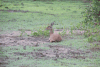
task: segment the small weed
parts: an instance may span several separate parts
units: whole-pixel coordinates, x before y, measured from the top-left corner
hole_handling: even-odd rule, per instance
[[[25,30],[21,30],[20,38],[23,34],[24,32],[25,34]]]
[[[49,31],[44,31],[43,34],[45,36],[49,36]]]
[[[76,26],[78,28],[76,29],[81,29],[86,31],[84,34],[85,37],[88,37],[88,42],[100,41],[100,29],[99,31],[100,26],[97,26],[91,27],[95,24],[87,25],[86,24],[82,22],[83,23],[81,23]]]
[[[98,40],[100,43],[100,36],[98,34],[97,38],[97,42]]]
[[[39,36],[39,33],[38,32],[34,32],[33,35],[34,36]]]
[[[63,36],[66,35],[66,30],[64,30],[60,33],[59,34]]]
[[[71,26],[71,31],[70,31],[72,35],[73,33],[73,28]]]
[[[49,36],[49,31],[47,30],[43,31],[39,29],[37,32],[33,32],[32,35],[35,36]]]
[[[56,27],[56,29],[65,29],[62,27]]]
[[[62,35],[62,36],[66,35],[66,30],[64,25],[63,29],[65,29],[60,33],[58,33]]]
[[[89,32],[85,32],[84,35],[86,37],[88,37],[92,34]]]
[[[94,40],[93,41],[93,36],[91,36],[88,38],[88,42],[93,42]]]
[[[73,13],[77,13],[77,11],[73,11]]]
[[[70,11],[70,9],[66,9],[66,11]]]

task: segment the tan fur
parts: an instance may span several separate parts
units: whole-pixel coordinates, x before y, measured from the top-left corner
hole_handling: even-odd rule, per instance
[[[60,35],[55,33],[53,33],[52,27],[54,23],[50,23],[52,24],[46,28],[46,30],[50,30],[50,39],[49,37],[50,42],[58,42],[62,41],[62,39]]]
[[[52,35],[51,33],[49,40],[50,38],[50,42],[54,42],[52,41],[57,42],[62,41],[62,39],[60,35],[58,34],[53,33]]]

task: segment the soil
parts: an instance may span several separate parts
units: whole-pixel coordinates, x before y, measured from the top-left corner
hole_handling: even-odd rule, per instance
[[[6,32],[5,34],[0,34],[0,45],[12,46],[17,44],[18,45],[25,45],[23,46],[28,45],[36,45],[38,42],[38,44],[41,43],[39,44],[44,43],[49,43],[49,39],[48,41],[49,37],[39,36],[38,37],[34,36],[30,36],[31,35],[31,31],[24,31],[26,32],[22,34],[22,36],[20,36],[21,34],[21,31],[14,31],[10,33]],[[80,35],[84,33],[86,31],[74,30],[73,29],[73,33],[79,35],[80,33]],[[54,30],[56,34],[57,33],[64,31],[62,30],[55,30],[57,29]],[[66,34],[69,35],[71,34],[69,29],[68,31],[67,29]],[[72,37],[68,36],[67,37],[68,39],[72,39]],[[63,38],[63,40],[67,38],[65,36],[61,37]],[[26,33],[28,36],[24,36]]]
[[[21,45],[23,47],[23,51],[24,49],[25,51],[27,46],[42,47],[47,47],[50,49],[43,49],[35,50],[35,49],[31,52],[16,52],[12,53],[16,56],[21,56],[20,55],[24,57],[28,56],[29,55],[33,57],[28,57],[29,59],[33,58],[38,59],[51,59],[57,61],[58,59],[62,59],[64,58],[69,59],[73,58],[76,59],[80,59],[93,58],[91,54],[91,51],[100,51],[100,48],[96,47],[97,48],[92,48],[89,50],[84,51],[76,49],[72,47],[64,46],[58,43],[56,44],[58,45],[54,45],[50,44],[49,40],[48,42],[49,37],[45,37],[41,36],[40,37],[30,36],[21,36],[20,38],[21,31],[14,31],[10,33],[0,34],[0,50],[1,52],[3,47],[12,46],[16,46]],[[7,63],[9,62],[5,62],[9,59],[11,59],[13,58],[9,57],[6,56],[4,57],[0,55],[0,67],[3,65],[9,64]],[[0,10],[1,11],[5,11],[13,13],[13,12],[17,12],[28,13],[26,12],[35,13],[43,13],[41,12],[36,12],[38,11],[34,12],[30,11],[16,10]],[[77,35],[80,35],[84,34],[85,31],[75,30],[73,30],[73,33]],[[73,37],[67,36],[67,39],[64,35],[63,38],[62,36],[63,40],[68,39],[73,39]],[[61,32],[64,30],[56,30],[55,28],[55,33]],[[28,34],[26,35],[30,35],[31,33],[31,31],[26,31],[24,32]],[[69,35],[71,34],[69,29],[68,31],[67,29],[66,34]],[[17,59],[15,58],[12,59],[14,60],[22,60],[19,57]],[[57,16],[57,15],[46,13],[49,15]],[[10,50],[15,50],[13,49],[17,50],[18,49],[14,48]],[[23,67],[29,67],[27,66],[20,66]],[[10,8],[8,7],[4,7],[8,9]],[[3,31],[1,30],[0,30],[1,33]],[[91,56],[87,56],[87,54],[89,55]],[[49,3],[52,4],[54,3]],[[46,44],[48,45],[43,45]],[[14,21],[16,21],[15,19]],[[4,67],[6,66],[2,66]]]
[[[65,46],[58,43],[56,44],[58,45],[54,45],[50,44],[49,39],[48,41],[49,37],[45,37],[41,36],[37,37],[35,36],[22,36],[20,37],[21,32],[19,31],[12,31],[14,32],[4,34],[0,34],[0,47],[15,46],[21,45],[23,47],[23,51],[24,49],[25,51],[27,46],[42,47],[46,47],[50,49],[43,49],[35,50],[35,49],[31,52],[14,52],[13,54],[17,56],[22,55],[20,56],[26,57],[27,55],[29,56],[33,56],[28,58],[31,59],[29,58],[42,59],[44,58],[47,59],[51,59],[55,61],[57,61],[57,59],[64,59],[62,58],[71,59],[71,58],[80,59],[93,58],[91,54],[92,53],[90,52],[95,50],[95,48],[92,48],[89,50],[84,51],[76,49],[72,47]],[[6,56],[3,60],[2,56],[0,59],[0,63],[1,65],[5,65],[9,63],[5,62],[6,61],[9,59],[13,59],[11,58]],[[66,34],[68,35],[67,38],[65,36],[61,37],[63,38],[63,41],[67,39],[73,39],[73,37],[68,36],[70,35],[70,31],[67,30]],[[72,32],[77,34],[78,32],[78,36],[80,33],[80,35],[84,33],[84,31],[75,30]],[[62,32],[62,30],[55,30],[55,33]],[[31,31],[25,31],[25,33],[27,33],[29,35],[31,34]],[[17,50],[18,49],[14,48],[10,50],[15,50],[13,49]],[[89,55],[91,56],[87,56],[87,54]],[[19,58],[16,59],[19,60]],[[98,50],[100,50],[99,48]],[[15,58],[14,60],[16,60]],[[44,45],[45,44],[47,45]]]
[[[35,11],[31,12],[33,11],[30,11],[26,10],[28,11],[20,10],[9,10],[11,9],[8,10],[3,10],[1,9],[0,11],[5,11],[13,13],[13,12],[17,12],[28,13],[26,12],[30,13],[28,12],[33,13],[43,13],[41,12]],[[56,16],[58,15],[46,13],[45,14]],[[7,8],[8,9],[8,7],[4,7]],[[22,8],[23,8],[23,7],[22,6]]]
[[[89,51],[83,52],[85,51],[80,50],[65,46],[57,45],[52,45],[48,44],[51,42],[48,41],[49,37],[42,37],[44,36],[39,37],[35,37],[31,36],[23,37],[24,36],[20,37],[20,33],[22,32],[18,31],[14,31],[8,34],[7,33],[5,34],[1,34],[0,37],[0,45],[1,47],[8,46],[16,46],[21,45],[23,46],[23,50],[26,50],[26,46],[42,47],[47,47],[51,48],[47,50],[43,49],[40,49],[36,51],[37,50],[35,50],[31,52],[23,52],[25,53],[17,52],[12,53],[15,55],[20,55],[24,57],[24,56],[29,55],[30,55],[36,59],[40,59],[44,58],[47,59],[51,59],[51,58],[56,61],[57,61],[58,58],[62,58],[60,59],[64,58],[68,59],[68,58],[83,59],[88,58],[84,55],[91,52]],[[4,62],[2,58],[0,60],[0,64],[6,64],[8,63]],[[31,33],[31,31],[25,31],[29,36]],[[63,30],[57,31],[59,30],[55,30],[55,33],[61,32]],[[72,39],[73,39],[73,38],[69,36],[69,38],[67,35],[67,38]],[[63,38],[64,41],[66,38],[65,36],[61,38]],[[6,57],[6,61],[7,59],[11,59],[12,58]],[[69,34],[70,34],[68,30],[66,33]],[[81,34],[85,32],[80,31],[81,33]],[[47,45],[44,45],[42,44],[47,43]],[[74,33],[79,31],[76,31],[78,30],[74,31]],[[31,58],[30,56],[29,58]],[[17,60],[19,60],[18,58]]]

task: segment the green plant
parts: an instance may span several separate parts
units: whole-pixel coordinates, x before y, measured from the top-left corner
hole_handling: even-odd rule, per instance
[[[21,30],[21,32],[20,36],[24,35],[22,34],[25,33],[25,30]]]
[[[49,36],[49,31],[44,31],[43,34],[45,36]]]
[[[61,33],[58,33],[63,36],[66,35],[66,30],[64,25],[63,30]]]
[[[71,27],[71,31],[70,29],[71,34],[73,34],[73,27]]]
[[[34,36],[39,36],[39,33],[38,32],[34,32],[33,35]]]
[[[93,36],[91,36],[88,38],[88,42],[93,42],[94,40],[93,41]]]
[[[66,35],[66,30],[64,30],[60,33],[59,34],[63,36]]]
[[[87,24],[85,25],[91,25],[89,24],[93,25],[95,23],[99,23],[100,21],[100,7],[99,9],[100,5],[100,1],[96,0],[92,0],[94,1],[88,6],[87,7],[84,13],[84,15],[83,15],[85,20],[82,22]]]
[[[84,33],[85,37],[88,37],[88,42],[99,41],[100,41],[99,34],[100,36],[99,32],[100,34],[100,7],[99,9],[100,5],[100,1],[98,0],[93,0],[93,2],[88,6],[87,7],[85,11],[83,12],[84,14],[83,13],[84,21],[83,21],[76,27],[82,29],[83,29],[87,32]]]
[[[49,36],[49,31],[45,30],[46,31],[43,31],[39,29],[37,32],[33,32],[32,35],[35,36]]]
[[[100,36],[97,36],[97,41],[99,41],[100,43]]]

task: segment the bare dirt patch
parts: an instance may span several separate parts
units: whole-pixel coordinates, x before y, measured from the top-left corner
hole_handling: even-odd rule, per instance
[[[64,58],[69,59],[73,58],[78,59],[85,59],[87,58],[86,54],[91,54],[91,52],[89,51],[84,51],[72,48],[73,47],[69,47],[60,45],[59,44],[58,42],[57,45],[50,45],[48,39],[50,38],[48,37],[42,37],[44,36],[38,37],[31,37],[33,36],[22,37],[24,36],[20,37],[20,33],[22,32],[18,31],[13,31],[13,32],[7,34],[7,33],[5,34],[1,34],[0,37],[0,46],[4,47],[11,46],[17,46],[19,45],[23,47],[23,51],[24,49],[25,51],[27,46],[38,47],[43,47],[47,48],[46,47],[50,49],[42,49],[40,48],[39,50],[35,50],[35,49],[31,52],[18,52],[20,51],[16,52],[15,52],[10,53],[16,56],[21,56],[26,57],[30,59],[32,58],[39,59],[43,59],[43,58],[47,59],[51,59],[57,61],[57,59],[61,59]],[[19,58],[20,57],[16,58],[13,58],[13,60],[20,60],[23,58]],[[32,33],[29,31],[24,31],[29,35]],[[55,33],[62,32],[62,30],[60,31],[55,30]],[[12,59],[11,57],[6,57],[5,60],[6,58],[5,62],[7,59]],[[15,48],[11,49],[9,50],[18,50]],[[70,32],[68,31],[65,33],[69,34]],[[72,39],[74,39],[69,36],[68,38]],[[63,40],[66,38],[64,35]],[[46,44],[47,42],[47,45],[44,45],[44,43]],[[1,61],[0,63],[3,64]]]
[[[33,37],[28,35],[31,35],[31,31],[25,31],[22,35],[22,37],[20,37],[21,33],[21,31],[14,31],[10,33],[1,34],[0,37],[0,45],[4,45],[4,44],[8,46],[9,46],[13,45],[11,46],[16,45],[34,45],[38,43],[38,44],[41,43],[45,43],[50,42],[48,41],[49,37],[39,36],[41,37],[34,37],[36,36]],[[86,31],[75,30],[71,31],[75,34],[82,34]],[[59,33],[60,31],[60,33],[64,30],[56,30],[55,28],[54,33]],[[66,33],[66,35],[70,35],[71,34],[70,30],[67,30]],[[28,36],[27,37],[23,36],[25,35],[25,32]],[[67,38],[73,39],[73,38],[68,36]],[[65,36],[61,38],[63,38],[63,41],[66,37]]]
[[[20,38],[21,32],[22,31],[14,31],[10,33],[1,34],[0,37],[0,43],[1,45],[5,44],[5,45],[9,46],[13,45],[11,46],[16,45],[34,45],[38,43],[46,43],[50,41],[48,41],[49,37],[46,37],[42,36],[38,37],[34,36],[34,37],[28,35],[32,35],[31,34],[31,31],[26,31],[22,34],[23,36],[21,37]],[[86,31],[74,30],[73,30],[73,33],[76,34],[82,34]],[[59,33],[60,31],[60,33],[64,30],[57,30],[55,29],[54,33]],[[66,33],[66,35],[70,35],[71,34],[70,30],[67,30]],[[24,37],[25,33],[29,36],[25,37],[25,35]],[[63,38],[63,41],[66,37],[65,36],[61,38]],[[73,38],[68,36],[67,38],[71,38],[71,39]]]
[[[57,17],[55,16],[59,16],[58,15],[47,13],[45,13],[37,11],[31,11],[25,10],[27,11],[22,10],[0,10],[1,11],[5,11],[13,13],[13,12],[17,12],[28,13],[26,12],[33,13],[39,13],[43,14],[41,13],[51,15]],[[4,7],[7,8],[8,9],[8,7]]]
[[[41,49],[37,50],[38,51],[35,50],[31,52],[24,52],[26,53],[16,52],[13,54],[18,55],[22,55],[23,56],[30,55],[35,58],[38,59],[43,59],[41,58],[50,59],[50,58],[56,60],[60,58],[67,58],[65,59],[73,58],[80,59],[84,59],[87,57],[83,55],[87,54],[86,53],[86,52],[79,50],[77,50],[70,48],[62,46],[57,46],[59,45],[54,46],[48,45],[50,46],[47,46],[51,48],[49,50],[45,50]]]
[[[40,37],[26,37],[12,36],[0,36],[0,44],[3,45],[10,46],[17,45],[15,46],[20,45],[36,45],[38,43],[43,43],[48,42],[47,39],[48,38]]]

